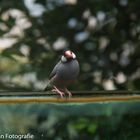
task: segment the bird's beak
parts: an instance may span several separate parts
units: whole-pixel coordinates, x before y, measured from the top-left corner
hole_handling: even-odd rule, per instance
[[[65,54],[66,58],[73,58],[72,52],[70,51],[66,51]]]

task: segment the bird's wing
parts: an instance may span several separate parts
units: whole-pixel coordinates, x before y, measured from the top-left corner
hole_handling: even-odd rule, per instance
[[[55,76],[56,73],[58,68],[61,63],[61,61],[59,61],[54,68],[49,76],[49,80],[50,79],[54,76]]]
[[[49,90],[52,86],[51,82],[52,82],[53,79],[57,72],[58,68],[61,63],[61,61],[59,61],[55,66],[49,76],[49,80],[50,79],[47,84],[48,85],[44,88],[44,92],[45,91]]]

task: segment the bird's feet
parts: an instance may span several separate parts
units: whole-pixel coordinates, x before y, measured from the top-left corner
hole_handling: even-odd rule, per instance
[[[55,86],[54,87],[53,85],[54,89],[52,89],[52,93],[53,92],[60,94],[61,98],[63,98],[65,94],[65,93],[61,91]]]
[[[72,93],[66,88],[65,87],[65,91],[69,96],[70,99],[72,97]]]

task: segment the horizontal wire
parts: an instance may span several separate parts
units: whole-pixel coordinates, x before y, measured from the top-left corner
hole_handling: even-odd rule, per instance
[[[78,97],[85,96],[104,96],[102,95],[106,96],[121,95],[140,95],[140,91],[131,91],[127,90],[129,91],[125,90],[124,91],[122,90],[111,90],[107,91],[71,91],[74,97],[80,96]],[[38,97],[44,96],[48,97],[52,96],[56,96],[56,93],[54,93],[50,91],[8,91],[4,90],[6,91],[0,91],[0,97],[16,96],[40,96]]]
[[[62,98],[57,94],[50,91],[45,92],[43,91],[0,91],[0,104],[3,103],[7,104],[14,103],[82,103],[97,102],[101,102],[120,101],[132,101],[136,100],[140,101],[140,91],[120,91],[115,90],[111,91],[72,91],[73,95],[71,98],[66,97]]]
[[[19,103],[86,103],[103,102],[108,102],[121,101],[125,102],[123,101],[140,101],[140,95],[116,95],[114,96],[93,96],[87,97],[89,96],[81,97],[61,98],[59,96],[55,97],[50,97],[46,96],[42,97],[27,97],[29,96],[25,97],[1,97],[0,100],[0,104],[6,103],[4,104]]]

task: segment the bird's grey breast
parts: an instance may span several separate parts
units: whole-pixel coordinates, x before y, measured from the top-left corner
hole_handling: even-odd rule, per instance
[[[59,66],[57,70],[57,74],[61,79],[66,80],[75,80],[77,77],[79,73],[79,64],[77,60],[72,60],[72,61],[65,63],[61,63]]]

